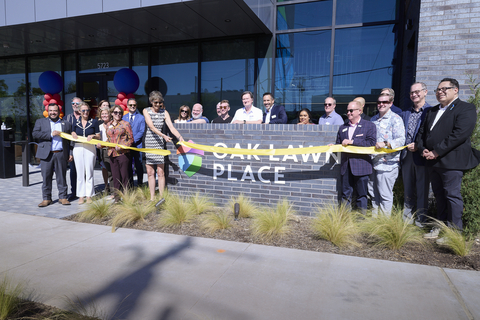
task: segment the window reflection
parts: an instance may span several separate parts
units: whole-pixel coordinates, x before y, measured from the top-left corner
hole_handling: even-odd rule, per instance
[[[380,1],[376,0],[365,0],[361,1],[355,0],[337,0],[336,24],[345,24],[360,23],[380,21],[384,21],[395,20],[396,14],[396,4],[397,0],[384,0]]]
[[[308,108],[313,111],[323,110],[323,100],[328,95],[329,89],[330,59],[330,51],[331,31],[318,31],[312,32],[285,34],[277,36],[277,48],[276,71],[275,80],[276,102],[283,104],[287,111],[295,113],[303,108]]]
[[[65,99],[64,104],[65,102],[64,110],[66,116],[74,111],[73,110],[71,104],[72,99],[77,96],[76,72],[76,56],[73,52],[72,54],[64,54],[64,88]]]
[[[328,0],[326,1],[322,1],[288,5],[277,7],[277,30],[282,30],[303,28],[332,26],[332,1]]]

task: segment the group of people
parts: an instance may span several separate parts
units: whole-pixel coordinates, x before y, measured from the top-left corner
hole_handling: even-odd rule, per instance
[[[59,196],[59,202],[63,205],[70,205],[70,200],[79,198],[79,204],[90,203],[95,192],[94,187],[93,172],[97,157],[97,151],[102,170],[106,191],[113,191],[113,197],[117,203],[120,199],[119,191],[123,191],[133,184],[133,165],[138,178],[138,185],[143,184],[143,173],[142,155],[140,151],[122,148],[121,146],[143,148],[143,139],[146,148],[163,149],[165,141],[170,142],[171,138],[162,132],[165,126],[181,141],[184,140],[174,127],[168,113],[164,107],[162,94],[154,90],[149,97],[151,107],[145,109],[142,116],[137,110],[137,103],[135,99],[129,99],[127,104],[129,112],[124,115],[124,111],[121,106],[116,105],[111,108],[109,102],[104,100],[99,103],[99,119],[89,117],[91,109],[89,104],[76,97],[72,101],[73,113],[63,119],[59,118],[59,106],[53,103],[48,105],[48,118],[37,119],[33,132],[33,137],[39,141],[36,156],[40,161],[43,182],[42,189],[43,201],[37,206],[44,207],[52,204],[52,178],[55,171]],[[164,162],[164,157],[156,154],[146,153],[146,164],[151,201],[155,200],[155,172],[157,175],[160,195],[165,187]],[[68,161],[70,165],[71,185],[72,191],[71,196],[67,200],[67,190],[66,173]],[[95,145],[88,142],[94,139],[105,141],[117,145],[107,147],[100,142]],[[72,134],[72,142],[59,136],[62,132]]]
[[[341,162],[342,194],[342,201],[350,205],[356,192],[356,205],[362,212],[366,213],[368,195],[372,200],[373,214],[377,214],[379,210],[388,215],[391,211],[393,202],[393,187],[401,169],[404,186],[404,218],[415,218],[415,223],[422,227],[427,221],[429,183],[431,183],[437,206],[437,219],[459,230],[463,230],[462,218],[463,204],[461,193],[461,183],[464,171],[473,168],[479,164],[479,152],[471,147],[470,137],[478,120],[475,105],[460,100],[458,96],[459,84],[457,80],[448,78],[441,80],[435,92],[439,104],[433,107],[426,102],[427,88],[425,84],[420,82],[414,83],[410,89],[410,98],[413,104],[411,108],[398,114],[393,109],[394,91],[389,88],[383,89],[377,100],[378,113],[369,120],[362,118],[363,108],[358,98],[348,104],[347,112],[348,122],[340,124],[336,142],[344,146],[375,147],[375,149],[395,149],[406,145],[402,151],[369,155],[350,153],[343,153]],[[440,228],[433,228],[424,238],[437,239],[440,232]],[[335,117],[327,117],[331,123]]]
[[[475,167],[479,163],[477,152],[471,148],[470,140],[477,118],[475,106],[458,99],[459,84],[455,79],[444,78],[435,91],[439,105],[432,107],[425,100],[428,91],[424,83],[418,82],[411,85],[410,96],[413,106],[405,112],[393,105],[395,94],[391,88],[383,88],[377,100],[378,113],[370,118],[363,113],[365,99],[359,96],[349,103],[347,109],[347,122],[335,112],[336,102],[332,96],[325,99],[325,114],[317,121],[321,125],[339,125],[336,143],[345,146],[374,147],[378,149],[393,149],[406,146],[402,151],[369,155],[350,153],[343,153],[341,164],[342,200],[350,205],[356,192],[356,206],[364,213],[367,208],[367,200],[370,195],[374,215],[380,211],[387,215],[391,213],[393,202],[393,188],[400,171],[403,178],[405,199],[403,215],[407,218],[416,217],[416,225],[423,226],[427,221],[429,182],[431,181],[437,204],[438,218],[461,230],[463,205],[460,189],[463,171]],[[100,120],[89,118],[90,106],[78,98],[72,100],[73,113],[60,120],[58,104],[48,105],[48,118],[37,120],[32,136],[39,140],[37,158],[41,159],[43,182],[43,199],[40,208],[51,204],[51,181],[54,168],[57,175],[60,203],[68,205],[65,175],[68,160],[71,164],[72,195],[80,197],[79,203],[91,202],[94,191],[93,176],[96,154],[95,146],[78,140],[80,136],[89,141],[94,138],[118,144],[114,147],[105,147],[100,143],[96,146],[99,151],[106,188],[113,182],[114,190],[123,190],[133,184],[132,163],[135,167],[139,184],[143,183],[142,153],[122,148],[117,145],[162,149],[172,138],[164,133],[167,128],[180,142],[184,139],[174,127],[169,114],[165,109],[163,95],[155,90],[148,96],[151,106],[143,110],[143,115],[137,111],[136,99],[128,99],[128,113],[123,115],[122,107],[115,105],[112,109],[106,100],[99,104]],[[243,108],[237,110],[232,118],[229,114],[230,106],[228,100],[223,100],[216,105],[218,116],[211,123],[257,124],[264,123],[287,123],[287,117],[284,107],[276,104],[272,93],[263,94],[264,112],[253,105],[253,93],[246,90],[242,95]],[[155,198],[155,173],[158,178],[158,187],[161,195],[165,186],[164,156],[153,153],[145,153],[146,165],[151,201]],[[195,103],[191,109],[185,105],[180,107],[179,116],[173,123],[208,123],[201,104]],[[298,124],[312,124],[311,112],[307,109],[299,111]],[[71,133],[74,141],[71,153],[68,142],[60,137],[60,132]],[[438,237],[438,229],[433,229],[428,236],[433,238]],[[115,201],[120,199],[115,192]]]

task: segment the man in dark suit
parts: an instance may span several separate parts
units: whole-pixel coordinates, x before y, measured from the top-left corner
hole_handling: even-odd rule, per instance
[[[268,92],[263,94],[263,103],[266,109],[266,110],[263,114],[263,119],[262,123],[273,124],[286,124],[288,119],[285,110],[284,106],[274,105],[274,98],[272,94]]]
[[[60,135],[61,132],[71,133],[71,124],[59,118],[59,109],[58,105],[53,103],[48,105],[48,118],[42,118],[37,120],[32,133],[34,138],[39,140],[36,156],[41,160],[41,171],[43,180],[42,191],[43,201],[37,206],[46,207],[52,203],[52,180],[54,171],[55,171],[59,197],[59,202],[63,205],[71,205],[67,198],[67,185],[66,178],[67,162],[72,160],[70,153],[70,141],[61,138]]]
[[[419,129],[425,118],[428,110],[432,107],[426,102],[425,98],[428,92],[426,85],[420,81],[412,85],[410,91],[410,98],[414,105],[410,109],[403,112],[401,116],[404,122],[406,139],[405,143],[407,148],[403,150],[400,157],[401,161],[402,175],[404,187],[404,219],[411,219],[416,212],[416,217],[415,224],[421,228],[427,219],[429,183],[427,171],[425,167],[425,160],[418,151],[415,142]]]
[[[372,172],[372,163],[371,156],[344,152],[341,158],[342,196],[342,201],[350,205],[354,189],[357,194],[356,206],[365,214],[367,209],[367,204],[368,182],[369,176]],[[345,146],[351,145],[354,146],[368,147],[375,146],[376,142],[376,126],[372,122],[361,119],[361,104],[357,101],[353,101],[348,104],[347,111],[347,115],[349,122],[340,126],[337,136],[336,143]]]
[[[137,103],[135,99],[128,99],[127,106],[129,110],[129,113],[123,116],[123,120],[129,122],[131,126],[133,135],[134,137],[134,141],[131,147],[139,148],[143,147],[142,141],[145,130],[145,120],[144,116],[137,111]],[[144,173],[142,161],[142,153],[139,151],[130,150],[132,157],[132,163],[135,167],[135,171],[137,175],[137,185],[143,184],[143,179]],[[133,175],[130,182],[131,187],[133,184]]]
[[[475,126],[477,117],[475,105],[462,101],[458,97],[459,85],[457,80],[450,78],[445,78],[439,84],[435,91],[436,97],[440,104],[433,107],[428,111],[424,122],[419,130],[416,142],[419,151],[426,160],[429,175],[437,205],[437,218],[460,230],[463,230],[462,218],[463,206],[463,200],[461,194],[461,184],[464,171],[475,167],[479,162],[472,149],[470,138]],[[434,239],[438,237],[439,232],[438,228],[433,228],[431,232],[425,235],[426,238]]]

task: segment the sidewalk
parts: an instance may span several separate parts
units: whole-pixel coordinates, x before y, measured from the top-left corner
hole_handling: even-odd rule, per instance
[[[36,293],[36,300],[63,308],[67,306],[65,297],[90,302],[102,313],[121,319],[145,320],[154,319],[379,319],[480,319],[480,272],[445,269],[435,267],[249,244],[150,232],[121,228],[112,234],[109,226],[94,225],[41,217],[46,211],[36,205],[38,196],[25,191],[20,194],[24,204],[15,210],[4,204],[0,209],[0,277],[6,273],[15,280],[24,282]],[[4,203],[3,195],[12,190],[14,183],[1,180],[0,199]],[[67,206],[55,205],[58,209],[72,212],[78,205]],[[36,186],[22,189],[20,176],[20,190],[34,190]]]

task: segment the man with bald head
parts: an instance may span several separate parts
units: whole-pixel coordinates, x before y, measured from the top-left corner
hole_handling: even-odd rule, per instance
[[[367,208],[367,203],[368,183],[369,175],[373,172],[372,165],[372,160],[370,155],[357,154],[353,153],[342,153],[341,162],[342,192],[342,201],[351,206],[352,197],[354,190],[357,194],[356,203],[357,208],[365,215]],[[338,130],[336,144],[341,144],[344,146],[353,146],[370,147],[376,145],[376,126],[372,122],[361,119],[361,104],[357,101],[353,101],[348,104],[347,111],[348,123],[342,124]]]
[[[202,115],[203,113],[203,106],[199,103],[197,103],[193,105],[192,110],[192,118],[188,120],[187,119],[187,123],[209,123],[209,122],[208,118],[207,118]]]

